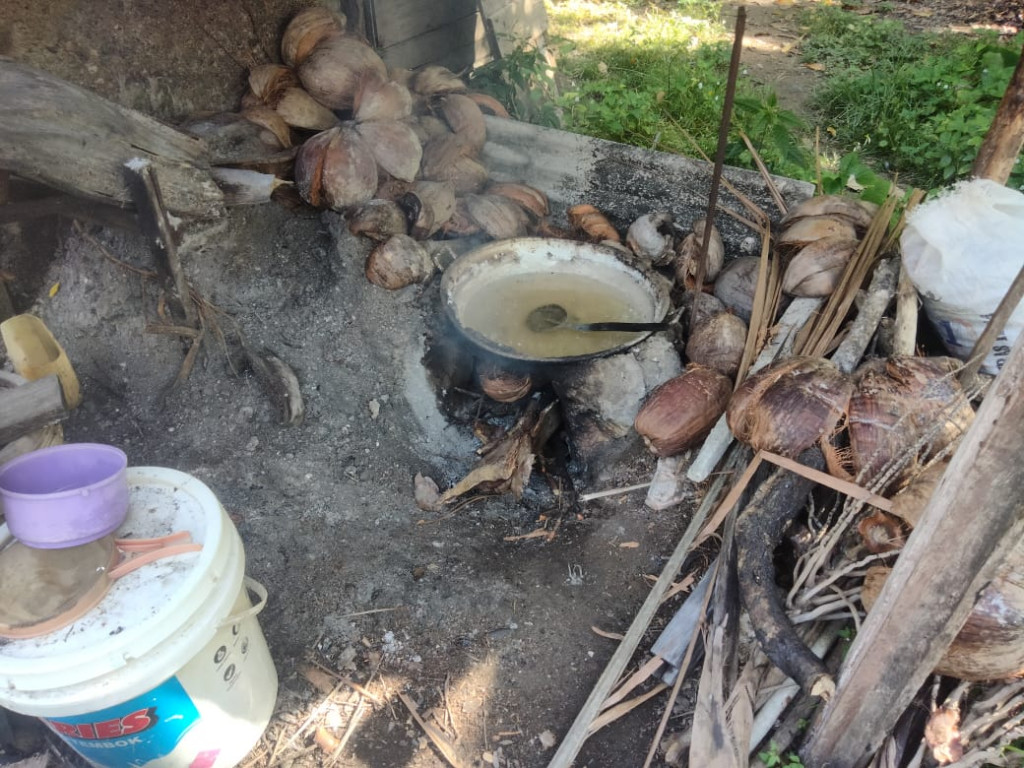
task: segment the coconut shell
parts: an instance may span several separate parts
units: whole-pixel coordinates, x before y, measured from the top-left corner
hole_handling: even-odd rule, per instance
[[[248,119],[245,115],[233,113],[222,113],[200,119],[189,121],[181,126],[182,130],[203,139],[209,151],[211,158],[219,163],[237,162],[241,158],[258,158],[277,153],[286,146],[275,132],[267,128],[263,123]],[[261,106],[248,111],[250,115],[259,116],[268,108]],[[288,127],[281,121],[286,132]]]
[[[732,388],[731,382],[726,376],[707,368],[692,366],[682,374],[664,383],[652,391],[641,407],[633,424],[651,452],[660,457],[673,456],[699,444],[710,431],[726,407]]]
[[[414,283],[423,282],[432,274],[434,266],[430,256],[420,243],[407,235],[397,234],[373,249],[367,259],[365,271],[368,280],[377,286],[391,290],[396,290]]]
[[[467,94],[480,108],[484,112],[501,118],[510,119],[511,115],[503,104],[490,95],[478,92],[471,92]]]
[[[488,173],[485,167],[467,154],[469,148],[459,142],[454,135],[438,137],[430,142],[423,148],[422,175],[427,180],[452,182],[457,194],[475,193],[480,191],[487,182]]]
[[[746,378],[733,395],[726,412],[728,425],[735,438],[757,450],[765,450],[793,458],[812,445],[823,436],[831,434],[848,407],[854,387],[853,381],[828,360],[810,357],[795,356]]]
[[[687,290],[683,293],[678,304],[683,311],[683,320],[682,327],[690,328],[701,324],[714,315],[727,311],[725,305],[714,295],[703,292],[695,292]],[[696,313],[693,308],[696,295]]]
[[[485,190],[487,194],[497,195],[505,197],[518,203],[535,219],[540,220],[550,213],[548,196],[541,191],[526,184],[511,182],[490,183]]]
[[[438,95],[452,93],[464,93],[467,89],[465,83],[449,69],[440,65],[430,64],[421,68],[411,75],[410,90],[426,98],[431,98]]]
[[[373,154],[363,139],[350,126],[342,126],[321,133],[309,139],[300,147],[295,166],[295,180],[302,198],[315,207],[325,207],[337,210],[364,203],[372,198],[378,186],[377,164]]]
[[[785,293],[800,297],[824,297],[832,294],[838,285],[847,264],[859,245],[857,240],[839,236],[823,238],[809,244],[800,250],[790,261],[783,276],[782,288]]]
[[[330,110],[319,103],[303,89],[298,87],[292,87],[282,93],[275,106],[275,110],[289,126],[310,130],[322,131],[337,126],[339,121],[336,115]]]
[[[938,461],[913,475],[908,484],[892,498],[892,513],[903,520],[912,527],[917,526],[925,507],[932,496],[948,465],[948,461]]]
[[[693,225],[693,231],[686,236],[680,243],[675,260],[675,268],[677,281],[681,284],[685,284],[688,280],[696,277],[698,269],[698,258],[704,235],[705,219],[697,219]],[[705,282],[712,282],[716,280],[724,266],[725,254],[724,243],[717,228],[712,224],[711,238],[708,247],[708,256],[704,278]]]
[[[626,235],[626,243],[635,254],[656,266],[663,266],[671,263],[675,256],[674,245],[673,215],[667,211],[643,214],[631,224]]]
[[[447,132],[430,140],[423,145],[422,172],[424,178],[431,180],[450,180],[443,177],[460,158],[467,155],[470,149],[458,141],[454,134]]]
[[[457,93],[452,93],[438,98],[437,111],[460,141],[469,146],[475,153],[479,153],[482,149],[486,140],[486,128],[482,112],[474,100],[465,95]]]
[[[407,87],[399,83],[369,77],[362,85],[353,102],[356,122],[405,120],[412,115],[413,103],[412,96]]]
[[[980,593],[964,625],[935,669],[935,673],[973,682],[1000,680],[1024,675],[1024,546],[1019,545],[1012,549],[989,583]],[[892,569],[881,566],[872,566],[867,572],[861,592],[861,601],[867,611],[872,609]]]
[[[362,235],[378,241],[384,241],[396,234],[408,234],[408,223],[405,213],[397,203],[388,200],[374,199],[360,206],[348,216],[348,228],[351,233],[358,236]]]
[[[974,413],[954,374],[962,363],[947,357],[901,357],[866,363],[856,373],[856,390],[849,403],[848,431],[854,475],[864,484],[899,461],[904,461],[905,468],[895,474],[889,486],[911,473],[919,460],[926,461],[959,437],[973,421]]]
[[[737,374],[743,355],[747,333],[747,325],[739,318],[726,311],[709,317],[694,328],[687,342],[685,350],[688,361],[713,369],[731,378]]]
[[[460,196],[456,201],[456,207],[454,213],[441,227],[441,231],[449,238],[467,237],[481,233],[479,225],[470,216],[466,199]]]
[[[846,219],[859,230],[866,230],[870,225],[872,220],[878,209],[876,204],[847,197],[835,195],[819,195],[805,200],[790,210],[780,223],[783,229],[801,219],[820,216],[830,216],[836,218]]]
[[[524,372],[513,372],[493,366],[486,366],[479,373],[481,389],[490,399],[503,403],[510,403],[518,401],[532,393],[533,385],[531,374]]]
[[[416,239],[427,239],[436,232],[452,217],[456,209],[456,199],[454,187],[451,183],[419,180],[413,184],[407,196],[415,198],[415,215],[412,219],[411,234]]]
[[[856,226],[847,219],[835,216],[820,215],[811,217],[797,219],[783,229],[777,241],[779,246],[788,248],[797,247],[801,248],[815,241],[830,237],[837,237],[849,240],[857,239]]]
[[[445,122],[439,118],[432,115],[418,115],[405,120],[416,133],[424,147],[432,140],[439,137],[453,135]]]
[[[341,33],[345,31],[347,21],[344,15],[330,10],[323,6],[317,5],[303,10],[296,14],[288,24],[283,34],[281,44],[282,59],[287,66],[296,67],[302,64],[318,43],[328,35]]]
[[[749,322],[752,311],[760,266],[760,258],[750,256],[732,259],[725,265],[715,281],[714,294],[724,305],[745,322]]]
[[[496,195],[478,195],[470,194],[465,196],[466,207],[472,221],[489,236],[496,240],[504,240],[526,235],[529,222],[526,212],[519,204],[507,198]]]
[[[422,147],[414,131],[405,123],[394,121],[386,122],[366,122],[357,124],[355,130],[366,142],[381,169],[396,179],[412,182],[419,171],[423,152]]]
[[[251,91],[261,103],[274,108],[284,92],[290,88],[299,87],[300,83],[293,69],[287,66],[272,64],[254,66],[249,72],[248,81]]]
[[[622,238],[605,215],[591,204],[580,204],[568,208],[567,215],[572,232],[591,242],[599,243],[607,241],[618,243],[622,243]]]
[[[356,95],[363,82],[368,79],[384,79],[387,75],[386,65],[373,49],[357,38],[342,34],[335,33],[322,38],[297,70],[303,86],[311,96],[326,107],[339,110],[349,110],[353,108]]]

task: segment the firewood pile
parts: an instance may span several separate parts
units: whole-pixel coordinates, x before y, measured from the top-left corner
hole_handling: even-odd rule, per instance
[[[957,619],[935,619],[949,646],[927,634],[911,640],[874,628],[902,623],[923,633],[920,610],[898,616],[892,607],[925,590],[911,586],[922,561],[946,557],[946,541],[936,540],[935,526],[950,526],[953,515],[941,500],[951,474],[998,472],[973,453],[972,425],[1003,405],[987,377],[942,352],[935,340],[916,337],[918,297],[901,264],[899,240],[907,215],[923,197],[918,192],[901,202],[892,196],[877,210],[849,208],[848,201],[818,196],[783,216],[780,235],[765,237],[740,369],[695,365],[649,394],[634,426],[658,461],[701,482],[702,502],[690,527],[551,764],[565,767],[592,732],[666,690],[669,696],[644,766],[660,753],[669,765],[712,766],[778,765],[799,754],[806,765],[1012,765],[1008,746],[1023,735],[1024,688],[1017,678],[1024,669],[1020,546],[1006,541],[981,591],[967,594]],[[690,593],[648,653],[631,656],[659,612],[659,600],[675,586]],[[886,728],[866,735],[837,762],[844,729],[862,705]],[[910,672],[922,659],[895,656],[902,642],[933,650],[933,662],[909,684]],[[871,692],[891,685],[890,674],[904,676],[880,701],[862,701]],[[976,360],[989,352],[981,341],[970,358]],[[899,585],[883,591],[895,572]],[[1006,322],[1003,310],[989,324]],[[918,526],[930,531],[911,538]]]

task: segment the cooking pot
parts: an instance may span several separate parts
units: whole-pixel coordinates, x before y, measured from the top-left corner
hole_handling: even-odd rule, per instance
[[[540,238],[518,238],[488,243],[456,259],[444,272],[440,288],[445,315],[464,338],[484,352],[509,361],[534,364],[570,363],[618,352],[642,341],[650,332],[607,332],[579,331],[566,328],[537,332],[526,327],[526,317],[536,308],[553,303],[564,307],[575,321],[583,323],[608,321],[655,322],[663,320],[670,306],[668,281],[638,260],[612,247],[569,240]]]

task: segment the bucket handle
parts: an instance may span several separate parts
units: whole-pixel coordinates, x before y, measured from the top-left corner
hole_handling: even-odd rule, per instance
[[[258,614],[265,608],[268,598],[268,591],[265,586],[251,577],[245,576],[243,580],[244,588],[256,594],[258,598],[257,603],[241,611],[226,618],[217,625],[218,629],[238,623],[250,617]]]

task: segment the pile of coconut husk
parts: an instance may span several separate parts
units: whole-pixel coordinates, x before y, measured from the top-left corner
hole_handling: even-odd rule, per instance
[[[844,199],[818,195],[782,217],[778,236],[766,233],[761,259],[754,259],[751,321],[738,369],[695,364],[651,393],[638,414],[635,428],[662,463],[697,453],[689,465],[701,503],[694,519],[550,765],[569,766],[586,738],[608,723],[652,699],[660,703],[661,719],[644,765],[660,754],[668,765],[713,766],[781,765],[801,754],[808,766],[824,766],[821,743],[830,731],[828,702],[836,696],[842,662],[929,503],[987,397],[988,377],[975,375],[918,332],[917,295],[900,266],[899,237],[906,214],[923,196],[915,194],[862,208]],[[904,713],[842,765],[1012,765],[1007,746],[1024,735],[1024,634],[1023,547],[1010,551],[970,610],[966,621]],[[649,652],[636,653],[646,632],[661,625],[662,634]],[[662,599],[689,591],[687,599]]]

